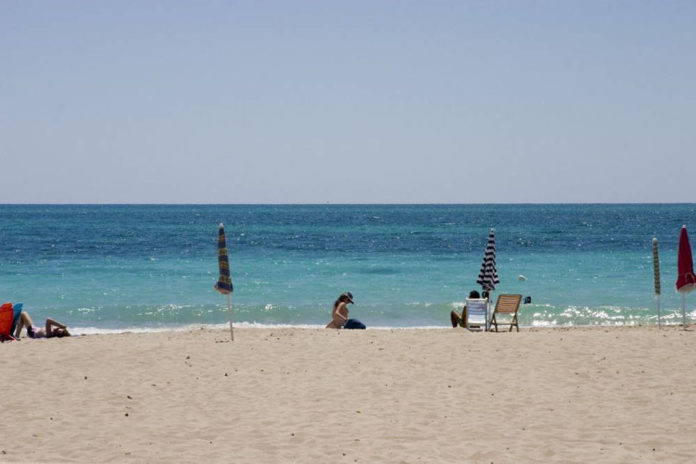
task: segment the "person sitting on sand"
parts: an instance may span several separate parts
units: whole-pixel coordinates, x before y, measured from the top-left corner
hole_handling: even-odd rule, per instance
[[[31,318],[26,311],[22,311],[16,329],[15,338],[19,339],[22,328],[26,326],[27,336],[30,338],[51,338],[56,337],[60,338],[71,335],[66,326],[50,318],[46,319],[44,328],[38,328],[34,326]]]
[[[461,316],[456,310],[451,310],[451,318],[452,328],[457,327],[458,324],[461,327],[466,327],[466,314],[467,308],[465,303],[462,310]],[[469,299],[477,299],[482,298],[477,290],[472,290],[469,294]]]
[[[341,329],[341,328],[348,329],[366,329],[365,325],[356,319],[348,319],[348,309],[347,304],[353,304],[353,297],[350,292],[346,292],[339,296],[339,297],[334,304],[332,314],[332,319],[326,326],[326,328]]]

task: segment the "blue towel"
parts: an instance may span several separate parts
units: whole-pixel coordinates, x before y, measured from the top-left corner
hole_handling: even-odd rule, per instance
[[[16,326],[19,320],[20,315],[22,311],[23,303],[15,303],[17,304],[13,304],[13,320],[11,328],[10,334],[14,334]]]

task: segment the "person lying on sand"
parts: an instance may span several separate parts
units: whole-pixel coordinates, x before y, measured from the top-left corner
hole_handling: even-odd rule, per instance
[[[58,322],[50,318],[46,319],[44,328],[38,328],[34,326],[31,318],[26,311],[22,311],[17,326],[15,334],[15,338],[19,339],[22,328],[26,326],[27,336],[30,338],[51,338],[56,337],[60,338],[71,335],[64,324]]]

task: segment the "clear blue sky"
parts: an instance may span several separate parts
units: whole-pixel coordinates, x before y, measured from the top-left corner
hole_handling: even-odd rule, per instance
[[[501,202],[696,202],[696,1],[374,1],[61,1],[5,0],[0,3],[0,203],[476,203]]]

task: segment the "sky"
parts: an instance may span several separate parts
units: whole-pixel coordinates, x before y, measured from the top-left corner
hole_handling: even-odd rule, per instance
[[[0,203],[563,203],[694,202],[696,172],[696,1],[556,1],[437,1],[300,1],[4,0],[0,2],[0,168],[3,175]]]

